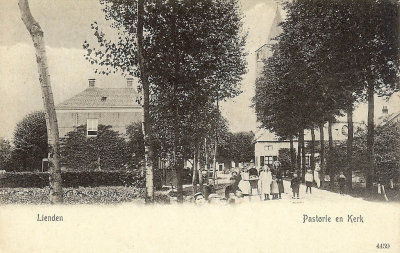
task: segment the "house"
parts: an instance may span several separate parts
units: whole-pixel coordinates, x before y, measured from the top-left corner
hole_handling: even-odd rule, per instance
[[[290,140],[282,139],[273,133],[267,130],[263,129],[259,129],[256,133],[254,144],[255,146],[255,165],[257,166],[270,165],[278,159],[279,154],[279,150],[284,149],[290,149]],[[334,142],[343,141],[347,141],[347,135],[348,129],[347,122],[340,121],[332,124],[332,138]],[[312,141],[311,132],[310,130],[305,130],[304,137],[305,146]],[[328,124],[324,124],[324,142],[329,140]],[[366,127],[365,123],[353,122],[355,132],[357,128],[365,129]],[[320,132],[319,128],[314,129],[315,137],[315,141],[320,141]],[[298,139],[294,139],[293,144],[294,149],[297,153]],[[310,158],[311,154],[306,154],[306,166],[310,164]],[[320,154],[316,154],[317,156]]]
[[[80,125],[87,125],[87,130],[86,132],[88,137],[97,135],[98,125],[111,125],[112,129],[124,134],[126,133],[126,127],[134,122],[141,122],[142,118],[142,108],[138,103],[139,95],[133,86],[133,79],[128,77],[126,87],[122,88],[99,88],[95,86],[95,79],[89,79],[89,87],[71,98],[64,101],[56,106],[56,110],[60,137],[64,137],[68,132],[73,131]]]

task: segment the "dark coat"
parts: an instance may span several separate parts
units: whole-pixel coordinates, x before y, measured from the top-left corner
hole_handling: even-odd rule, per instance
[[[250,177],[253,176],[257,176],[258,178],[259,174],[258,172],[257,169],[253,168],[252,168],[248,171]]]
[[[216,192],[213,185],[208,185],[204,186],[204,196],[206,200],[208,200],[208,196],[213,193],[217,193]]]
[[[225,198],[227,199],[229,198],[229,194],[232,193],[237,193],[235,192],[239,189],[238,186],[234,184],[235,185],[228,185],[225,189]]]
[[[300,185],[300,178],[298,177],[296,177],[292,179],[291,182],[291,188],[294,189],[299,189]]]

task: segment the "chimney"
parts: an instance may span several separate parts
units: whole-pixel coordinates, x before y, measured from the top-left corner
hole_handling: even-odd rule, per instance
[[[95,79],[88,79],[89,83],[89,87],[95,87]]]
[[[388,110],[387,106],[383,106],[382,111],[382,113],[384,116],[388,115]]]
[[[129,88],[133,88],[133,78],[127,78],[127,87]]]

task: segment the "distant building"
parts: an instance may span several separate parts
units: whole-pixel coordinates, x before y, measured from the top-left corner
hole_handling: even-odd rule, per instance
[[[277,161],[280,149],[290,149],[290,140],[282,139],[273,133],[267,130],[263,129],[259,129],[256,133],[255,140],[255,165],[257,166],[270,165]],[[348,131],[347,122],[335,122],[332,127],[332,137],[334,142],[347,140],[347,135]],[[312,140],[310,130],[305,130],[304,138],[305,146]],[[329,137],[328,132],[328,124],[325,124],[324,129],[324,140],[328,141]],[[315,128],[315,140],[316,142],[320,141],[320,133],[319,128]],[[353,122],[355,131],[358,128],[365,128],[366,126],[362,123]],[[293,143],[294,149],[297,153],[298,140],[294,138]],[[306,154],[306,165],[310,165],[310,154]]]
[[[80,93],[61,103],[56,106],[56,110],[60,137],[64,137],[68,132],[73,131],[80,125],[87,125],[87,129],[86,133],[88,137],[97,135],[98,125],[111,125],[112,129],[124,134],[126,133],[126,127],[134,122],[141,122],[142,116],[142,107],[138,104],[137,100],[139,96],[133,86],[133,79],[129,78],[127,81],[127,86],[123,88],[101,88],[95,87],[95,79],[89,79],[89,87]]]

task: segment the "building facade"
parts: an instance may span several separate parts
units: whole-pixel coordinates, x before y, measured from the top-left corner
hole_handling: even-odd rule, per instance
[[[290,149],[290,141],[281,139],[273,133],[267,130],[261,129],[256,133],[255,142],[255,162],[256,166],[270,165],[278,159],[279,154],[279,150],[284,149]],[[334,142],[343,141],[347,140],[348,129],[347,122],[337,122],[332,124],[332,138]],[[310,130],[305,130],[304,138],[305,146],[312,141],[311,132]],[[324,141],[328,141],[329,137],[328,124],[324,124]],[[362,123],[354,122],[354,131],[356,132],[358,128],[366,129],[366,125]],[[320,141],[320,132],[319,128],[314,129],[315,135],[315,140],[316,142]],[[298,140],[294,138],[293,143],[294,149],[297,153]],[[306,154],[306,166],[310,164],[310,158],[311,154]],[[320,156],[317,153],[316,156]]]
[[[122,88],[99,88],[95,86],[95,79],[89,79],[89,87],[80,93],[56,106],[56,110],[60,137],[64,137],[68,132],[73,131],[79,126],[83,125],[87,125],[87,136],[97,136],[98,125],[110,125],[112,129],[117,131],[124,135],[126,132],[126,127],[135,122],[141,122],[142,118],[142,107],[137,103],[139,96],[133,86],[133,79],[127,79],[126,87]]]

